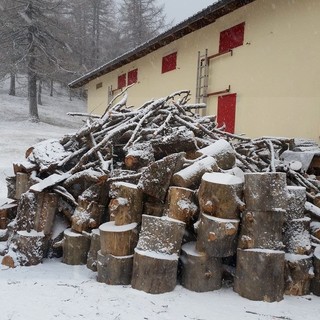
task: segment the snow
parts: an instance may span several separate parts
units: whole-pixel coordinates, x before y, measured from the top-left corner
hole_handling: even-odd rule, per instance
[[[279,319],[292,320],[318,320],[320,309],[320,298],[312,295],[300,297],[287,296],[280,302],[271,303],[252,301],[242,298],[229,287],[224,287],[220,290],[204,293],[191,292],[178,284],[173,292],[155,295],[132,289],[130,286],[112,286],[97,282],[96,278],[97,274],[83,265],[79,266],[73,266],[62,263],[60,259],[46,259],[42,264],[30,267],[18,267],[13,270],[0,265],[1,308],[0,313],[0,319],[9,320],[49,320],[86,319],[103,320],[107,319],[118,320],[209,320],[214,319],[227,320],[236,318],[240,320],[275,320]],[[69,111],[85,112],[84,103],[80,101],[73,101],[69,102],[67,97],[55,94],[54,98],[44,95],[43,99],[44,105],[39,107],[39,112],[42,123],[36,124],[27,122],[28,105],[24,93],[20,88],[17,97],[11,97],[6,94],[9,85],[0,81],[0,151],[0,203],[3,203],[6,193],[5,177],[13,174],[11,162],[23,160],[26,149],[44,139],[54,138],[58,139],[64,134],[76,131],[82,118],[64,116]],[[62,220],[55,234],[65,229],[64,224]],[[317,249],[318,257],[320,257],[320,249]]]
[[[179,256],[176,254],[175,253],[171,254],[167,254],[162,252],[146,250],[141,250],[137,248],[135,248],[134,251],[140,255],[141,255],[156,259],[165,260],[170,260],[174,261],[178,260]]]
[[[17,235],[18,234],[25,237],[44,237],[44,233],[42,232],[38,232],[34,230],[29,231],[31,232],[25,231],[17,231]]]
[[[239,184],[241,185],[243,183],[241,179],[241,178],[235,176],[230,174],[222,173],[205,173],[202,178],[202,180],[207,182],[212,183],[227,185],[235,185]]]
[[[138,224],[137,223],[133,223],[124,225],[115,225],[115,223],[114,221],[110,221],[103,224],[99,226],[100,231],[105,232],[124,232],[128,231],[133,230],[137,227]]]

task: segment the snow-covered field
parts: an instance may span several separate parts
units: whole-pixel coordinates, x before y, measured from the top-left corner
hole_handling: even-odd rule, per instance
[[[25,320],[76,319],[121,319],[138,320],[142,319],[209,320],[213,319],[224,320],[232,319],[265,320],[277,319],[294,320],[314,320],[320,318],[320,298],[312,295],[300,297],[285,296],[283,301],[276,303],[255,302],[242,298],[230,288],[225,287],[217,291],[205,293],[196,293],[187,290],[178,285],[173,292],[157,295],[148,294],[133,289],[128,286],[110,286],[96,282],[96,274],[83,266],[68,266],[56,260],[46,260],[40,265],[32,267],[19,267],[15,269],[0,268],[0,320],[14,320],[21,319]],[[12,174],[12,162],[16,160],[22,160],[26,149],[43,139],[60,137],[66,133],[75,131],[79,127],[81,120],[64,115],[69,111],[83,112],[85,108],[85,103],[78,100],[69,102],[68,97],[56,95],[52,98],[46,95],[42,98],[45,106],[39,107],[39,113],[43,123],[33,124],[28,122],[28,105],[23,93],[20,89],[17,97],[11,97],[7,95],[7,82],[0,82],[0,199],[6,197],[5,176]]]

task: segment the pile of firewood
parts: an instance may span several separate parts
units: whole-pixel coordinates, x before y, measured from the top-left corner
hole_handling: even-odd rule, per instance
[[[181,91],[161,99],[148,101],[139,108],[126,107],[126,92],[116,105],[113,100],[100,118],[92,117],[76,133],[54,140],[40,142],[26,151],[26,159],[13,165],[15,175],[7,179],[9,201],[0,208],[0,239],[6,242],[1,263],[10,266],[39,264],[43,258],[62,255],[62,262],[69,264],[86,264],[91,269],[98,272],[98,281],[110,284],[131,284],[134,288],[152,293],[161,293],[173,290],[177,282],[177,275],[182,285],[191,290],[202,292],[220,288],[224,280],[235,278],[235,290],[242,296],[255,300],[280,301],[284,293],[300,295],[310,293],[311,282],[314,294],[320,294],[319,254],[313,255],[314,248],[320,245],[320,184],[315,175],[304,171],[298,162],[281,160],[282,152],[295,148],[295,139],[267,138],[252,139],[224,132],[222,128],[216,128],[215,116],[200,116],[200,109],[206,108],[204,104],[189,104],[190,91]],[[313,279],[310,270],[314,264],[315,275]]]

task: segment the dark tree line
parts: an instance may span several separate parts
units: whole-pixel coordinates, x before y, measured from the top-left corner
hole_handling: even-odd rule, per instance
[[[10,74],[11,78],[9,94],[15,95],[15,76],[19,73],[27,74],[28,82],[29,114],[32,121],[39,121],[38,108],[38,103],[41,103],[41,86],[44,82],[52,85],[55,80],[65,85],[71,80],[106,62],[120,54],[144,42],[161,32],[166,27],[166,23],[163,6],[158,6],[155,0],[5,0],[0,0],[0,77]]]

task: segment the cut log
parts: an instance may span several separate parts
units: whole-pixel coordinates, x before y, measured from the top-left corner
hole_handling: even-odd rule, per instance
[[[320,222],[312,221],[310,225],[310,227],[311,235],[315,237],[320,240]]]
[[[304,216],[305,209],[306,195],[306,189],[303,187],[292,186],[288,186],[287,188],[288,192],[288,202],[286,212],[286,220],[299,219],[303,218]]]
[[[163,216],[164,217],[158,217],[143,215],[142,220],[141,230],[137,247],[141,251],[150,251],[165,254],[177,254],[180,252],[182,239],[184,233],[185,227],[185,223],[180,221]]]
[[[87,268],[91,269],[93,271],[97,271],[97,254],[101,247],[100,242],[100,233],[99,229],[93,229],[89,235],[90,237],[90,248],[87,257]]]
[[[46,178],[40,182],[35,184],[30,187],[30,190],[34,192],[41,192],[45,189],[56,185],[62,182],[71,176],[71,174],[69,173],[64,173],[62,174],[53,174]]]
[[[232,168],[235,164],[236,160],[235,151],[231,145],[230,144],[230,143],[223,139],[221,139],[204,148],[200,149],[195,153],[199,157],[204,155],[209,156],[210,156],[216,159],[217,165],[222,169],[226,170]]]
[[[283,238],[286,249],[287,252],[296,254],[305,255],[310,255],[312,247],[311,249],[310,231],[309,233],[310,227],[310,218],[306,217],[301,219],[295,219],[288,221],[284,225],[284,236]]]
[[[34,225],[35,219],[37,212],[37,198],[35,194],[31,192],[26,192],[21,195],[21,198],[17,209],[16,224],[17,230],[26,230],[30,232],[30,231],[34,229]]]
[[[90,239],[87,237],[81,234],[73,232],[71,229],[66,229],[64,232],[64,238],[62,243],[63,249],[63,255],[62,262],[69,265],[81,265],[87,263],[87,256],[90,246]]]
[[[143,214],[148,215],[160,217],[163,215],[165,207],[163,203],[159,202],[152,202],[146,201],[148,202],[144,202],[143,207]]]
[[[197,188],[200,183],[202,176],[207,172],[213,172],[219,170],[216,160],[212,157],[206,157],[206,158],[199,160],[195,162],[189,166],[179,171],[173,175],[172,180],[172,184],[178,186],[186,188]]]
[[[135,249],[134,257],[133,261],[132,288],[153,294],[158,294],[173,291],[176,285],[177,281],[178,255],[174,254],[173,255],[157,253]]]
[[[320,296],[320,246],[319,246],[315,248],[313,261],[314,271],[314,277],[311,282],[311,292],[315,295]]]
[[[198,235],[196,245],[196,249],[200,252],[204,252],[210,257],[226,257],[234,255],[236,251],[237,247],[237,240],[239,224],[240,221],[237,219],[223,219],[210,216],[203,213],[202,212],[200,220],[197,227],[197,233]]]
[[[260,248],[278,250],[283,250],[284,248],[282,238],[282,232],[283,224],[285,217],[285,210],[280,209],[276,211],[261,212],[263,211],[248,211],[243,214],[241,228],[238,245],[239,248],[243,249]]]
[[[101,254],[104,255],[110,254],[116,256],[125,256],[132,255],[137,244],[138,236],[137,223],[132,223],[127,225],[117,226],[115,225],[114,221],[110,221],[99,226],[100,234],[101,250]]]
[[[19,172],[16,176],[16,181],[15,196],[14,198],[18,200],[20,199],[22,194],[28,191],[28,190],[30,186],[29,178],[29,174]]]
[[[237,262],[234,289],[239,295],[250,300],[271,302],[283,300],[284,288],[284,277],[285,255],[284,251],[279,251],[263,249],[248,249],[246,250],[238,249],[237,254]]]
[[[185,153],[177,153],[166,157],[158,161],[154,162],[146,168],[143,172],[138,184],[138,188],[146,194],[155,198],[163,202],[165,199],[170,183],[173,174],[181,169],[183,164]]]
[[[240,214],[240,209],[245,205],[242,201],[243,191],[243,184],[241,179],[230,174],[218,173],[205,173],[202,178],[198,194],[199,203],[201,212],[216,217],[226,219],[238,219]]]
[[[138,189],[137,185],[129,183],[121,182],[116,182],[111,185],[109,194],[112,199],[109,204],[109,213],[111,221],[115,221],[115,225],[123,225],[133,223],[133,222],[140,223],[142,214],[143,206],[143,195],[142,191]]]
[[[196,203],[195,193],[193,190],[185,188],[171,186],[173,187],[169,187],[167,202],[168,209],[167,213],[168,217],[181,221],[189,225],[197,219],[198,207]]]
[[[195,247],[195,242],[190,242],[182,245],[182,253],[180,259],[182,263],[182,267],[181,282],[182,286],[192,291],[199,292],[204,292],[216,290],[221,288],[222,284],[222,262],[221,258],[209,257],[206,254],[198,252]]]
[[[320,221],[320,208],[307,201],[306,200],[305,207],[306,212],[313,220]]]
[[[131,282],[133,263],[133,255],[125,256],[114,256],[110,254],[102,255],[101,251],[98,251],[97,258],[97,268],[98,274],[97,278],[98,282],[105,283],[109,285],[129,285]]]
[[[279,209],[287,210],[287,200],[288,198],[286,184],[286,173],[246,173],[245,176],[244,193],[244,197],[246,205],[246,210],[261,211],[273,211]]]
[[[16,197],[16,176],[10,176],[6,177],[7,195],[8,198],[11,199],[15,199]]]
[[[128,150],[124,160],[125,165],[127,169],[132,170],[136,170],[143,167],[148,166],[150,163],[155,161],[153,148],[150,142],[146,142],[144,143],[137,143],[131,146]]]
[[[287,254],[285,256],[285,294],[290,295],[299,296],[306,295],[310,294],[310,286],[311,280],[314,276],[313,272],[313,268],[312,255],[308,256],[305,255]]]

